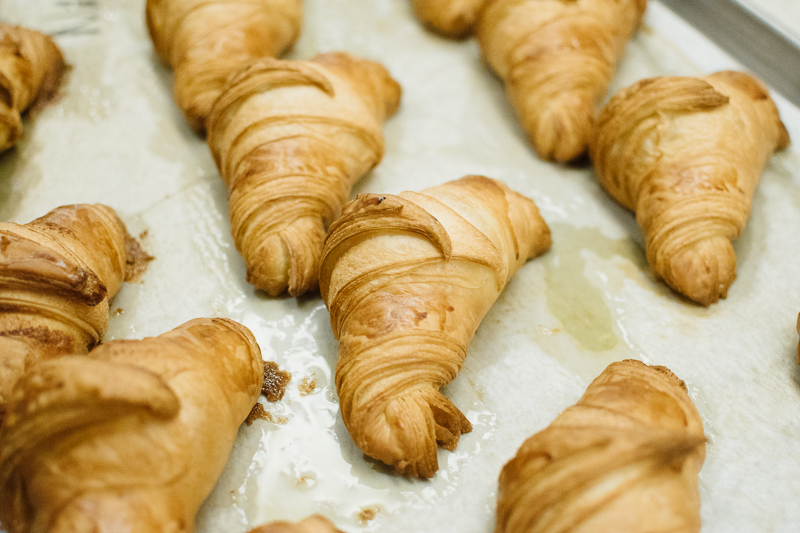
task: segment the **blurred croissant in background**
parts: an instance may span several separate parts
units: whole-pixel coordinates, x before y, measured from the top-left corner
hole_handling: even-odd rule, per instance
[[[129,236],[124,225],[111,208],[100,204],[62,206],[27,224],[0,223],[0,370],[0,421],[14,384],[30,368],[41,361],[67,355],[84,354],[100,342],[108,327],[109,300],[117,293],[126,276],[126,270],[137,254],[138,243]]]
[[[15,145],[19,139],[22,131],[21,114],[28,110],[33,110],[45,104],[57,95],[66,66],[60,50],[49,37],[38,32],[0,22],[0,153]]]
[[[646,365],[638,361],[628,360],[612,364],[590,384],[582,398],[556,418],[551,425],[526,441],[512,460],[505,465],[500,476],[495,533],[542,533],[549,532],[592,533],[644,532],[653,533],[698,533],[701,525],[698,474],[705,458],[705,440],[701,418],[686,391],[685,384],[665,367]]]
[[[731,241],[739,237],[749,217],[752,197],[765,165],[774,151],[785,147],[791,142],[773,101],[761,81],[741,72],[720,72],[703,78],[663,77],[643,80],[623,90],[611,99],[599,116],[591,151],[598,180],[616,200],[636,213],[637,221],[645,236],[647,258],[653,272],[675,290],[702,305],[709,305],[725,297],[736,276],[736,257]]]
[[[201,132],[205,130],[205,121],[230,76],[256,59],[264,57],[277,57],[293,45],[300,33],[302,18],[302,0],[152,0],[148,0],[146,7],[147,25],[157,53],[165,63],[171,65],[175,72],[174,91],[176,101],[194,130]]]
[[[389,195],[362,194],[345,208],[343,216],[333,224],[324,248],[319,287],[330,314],[333,331],[340,343],[335,379],[343,420],[356,444],[369,455],[410,476],[429,478],[437,471],[437,444],[454,451],[461,434],[471,431],[471,423],[438,389],[455,379],[465,359],[468,345],[482,319],[512,276],[527,261],[550,248],[550,232],[533,201],[509,189],[504,183],[483,177],[472,176],[421,191]]]
[[[543,159],[564,162],[574,160],[585,153],[591,138],[596,110],[605,94],[627,42],[638,29],[646,7],[646,0],[488,0],[475,29],[484,58],[505,82],[507,92],[531,144]]]
[[[9,533],[193,532],[196,512],[222,473],[238,430],[258,398],[263,380],[263,364],[258,346],[248,329],[228,319],[196,319],[156,338],[105,343],[86,356],[66,357],[42,363],[21,379],[14,391],[0,438],[0,521]]]
[[[446,36],[457,38],[464,37],[470,33],[486,0],[411,0],[413,8],[418,19],[431,29]]]
[[[320,54],[310,61],[286,61],[266,59],[253,63],[232,77],[208,119],[208,142],[222,177],[230,189],[230,217],[234,242],[247,264],[247,281],[272,295],[288,294],[295,296],[317,289],[319,261],[328,226],[339,214],[354,183],[380,161],[384,152],[383,122],[398,109],[401,89],[382,65],[344,53]]]

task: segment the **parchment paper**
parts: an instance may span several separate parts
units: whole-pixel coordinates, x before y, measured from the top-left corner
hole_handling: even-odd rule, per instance
[[[241,429],[227,468],[198,516],[198,533],[238,533],[273,519],[297,519],[321,511],[346,531],[487,533],[493,529],[497,475],[523,442],[579,398],[588,383],[610,362],[628,357],[667,366],[686,382],[704,420],[710,444],[700,483],[704,532],[755,531],[797,531],[800,526],[800,374],[797,369],[795,324],[800,306],[800,157],[795,147],[774,157],[757,191],[750,223],[736,246],[739,275],[726,300],[705,310],[685,301],[652,277],[644,258],[641,234],[631,214],[615,204],[595,182],[591,168],[558,166],[540,161],[526,144],[498,80],[483,66],[475,41],[451,42],[429,34],[414,21],[407,0],[307,0],[303,35],[290,57],[306,60],[318,52],[344,50],[383,62],[404,87],[401,111],[386,125],[387,154],[378,168],[358,184],[354,193],[417,190],[470,174],[488,175],[535,199],[553,232],[555,246],[547,255],[526,265],[509,285],[478,330],[462,373],[445,391],[473,422],[474,432],[464,435],[455,452],[440,451],[440,472],[429,482],[395,476],[357,450],[342,424],[331,380],[337,348],[320,298],[271,299],[247,286],[243,263],[231,243],[226,192],[204,142],[189,130],[171,98],[171,74],[158,62],[146,33],[143,0],[2,0],[1,18],[55,34],[73,69],[62,100],[28,124],[20,146],[0,158],[0,216],[24,223],[62,204],[102,202],[114,207],[155,258],[141,283],[126,284],[113,303],[108,340],[158,335],[197,316],[225,316],[242,322],[253,330],[267,359],[274,360],[294,374],[283,401],[265,407],[285,424],[258,421]],[[643,29],[630,47],[611,91],[653,75],[696,75],[738,65],[657,2],[651,1]],[[781,113],[795,141],[800,143],[800,112],[778,97]],[[311,395],[299,391],[305,377],[317,383]]]

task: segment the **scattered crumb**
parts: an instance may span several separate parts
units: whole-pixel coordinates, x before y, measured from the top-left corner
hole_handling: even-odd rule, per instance
[[[308,488],[313,487],[316,483],[316,477],[312,475],[304,475],[299,477],[295,481],[295,486],[299,488]]]
[[[361,524],[364,525],[368,522],[374,519],[380,511],[380,507],[374,506],[376,507],[370,507],[362,508],[358,516]]]
[[[125,276],[125,281],[137,281],[145,272],[150,261],[156,259],[147,253],[138,241],[126,234],[126,244],[127,260]]]
[[[119,316],[125,313],[124,309],[120,308],[117,308],[114,313],[114,316]]]
[[[147,239],[149,235],[149,229],[146,229],[139,234],[138,239],[139,241],[143,241]]]
[[[256,403],[245,421],[248,426],[250,426],[257,420],[265,420],[265,421],[277,424],[286,424],[290,420],[286,417],[280,416],[275,416],[271,413],[265,410],[262,404]]]
[[[305,376],[299,386],[301,396],[306,396],[310,394],[316,390],[317,384],[316,376]]]
[[[279,366],[273,362],[269,361],[264,363],[264,378],[262,386],[262,394],[271,402],[275,402],[281,400],[285,393],[285,389],[291,378],[291,373],[281,370]]]

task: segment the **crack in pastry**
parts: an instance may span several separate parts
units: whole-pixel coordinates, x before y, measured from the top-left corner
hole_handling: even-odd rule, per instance
[[[483,318],[509,280],[526,261],[550,249],[550,232],[533,201],[511,190],[501,182],[478,176],[472,176],[421,191],[389,195],[362,194],[345,208],[343,216],[333,224],[324,249],[320,275],[320,290],[330,313],[332,327],[340,345],[335,377],[343,420],[356,444],[367,454],[410,476],[429,478],[437,471],[437,443],[446,449],[454,450],[461,434],[471,431],[470,421],[438,390],[456,377],[466,357],[467,346]]]
[[[62,206],[27,224],[0,223],[0,420],[14,384],[31,367],[41,361],[61,356],[86,353],[100,341],[108,327],[109,301],[117,292],[130,269],[128,251],[134,248],[124,225],[112,208],[99,204]]]
[[[175,70],[174,92],[177,103],[192,128],[201,133],[205,128],[205,121],[214,103],[222,92],[227,80],[231,75],[255,60],[264,57],[277,57],[294,44],[300,33],[302,18],[302,0],[148,0],[146,7],[147,26],[158,55]]]
[[[232,320],[216,318],[193,320],[161,336],[137,341],[113,341],[102,345],[86,356],[65,357],[41,363],[20,380],[14,390],[0,437],[0,520],[9,533],[31,533],[36,531],[82,533],[102,531],[193,531],[196,512],[213,487],[225,465],[238,430],[259,396],[263,373],[260,351],[251,332]]]
[[[773,101],[761,82],[744,73],[727,71],[700,78],[664,77],[643,80],[621,91],[613,97],[599,115],[591,152],[598,180],[619,203],[634,211],[645,238],[647,259],[654,274],[675,290],[698,303],[707,306],[725,297],[736,276],[736,257],[731,242],[739,237],[749,217],[752,197],[764,167],[773,152],[786,147],[791,140]]]
[[[593,131],[596,109],[606,92],[627,42],[638,29],[646,7],[646,0],[488,0],[476,26],[476,33],[484,58],[503,80],[509,97],[532,146],[543,159],[564,162],[574,160],[586,152]]]
[[[612,364],[590,384],[582,398],[556,418],[549,426],[526,441],[513,459],[505,465],[500,475],[495,533],[616,533],[622,531],[647,531],[653,533],[700,532],[700,500],[697,486],[698,474],[705,457],[705,440],[701,418],[686,391],[685,384],[663,366],[648,366],[632,359]]]
[[[39,32],[3,23],[0,23],[0,152],[5,151],[16,144],[22,134],[22,123],[21,114],[27,111],[33,112],[57,96],[66,67],[62,53],[49,37]]]
[[[398,110],[401,88],[381,65],[342,52],[317,55],[312,61],[286,61],[266,59],[255,62],[232,77],[208,119],[208,142],[222,177],[230,190],[230,212],[232,233],[237,248],[245,259],[248,282],[274,296],[286,293],[295,296],[317,289],[320,256],[328,226],[339,214],[353,184],[382,160],[384,150],[383,122]]]

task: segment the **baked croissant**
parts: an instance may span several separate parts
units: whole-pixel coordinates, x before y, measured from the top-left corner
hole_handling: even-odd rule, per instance
[[[412,5],[416,15],[424,24],[434,30],[447,36],[457,38],[463,37],[470,33],[486,0],[412,0]]]
[[[511,190],[501,182],[484,177],[472,176],[417,192],[404,192],[399,195],[362,194],[345,208],[343,216],[333,224],[324,248],[319,287],[330,313],[333,330],[340,344],[335,379],[343,420],[356,444],[368,455],[395,467],[398,471],[411,476],[429,478],[437,471],[437,444],[453,451],[461,434],[471,431],[470,422],[438,389],[454,379],[466,357],[467,346],[482,319],[508,281],[526,261],[546,251],[550,245],[550,232],[533,201]]]
[[[635,212],[645,237],[647,258],[653,272],[671,287],[694,301],[706,306],[725,297],[736,276],[736,259],[731,240],[738,238],[749,216],[752,196],[766,162],[774,151],[788,146],[789,136],[765,87],[751,76],[737,72],[721,72],[702,78],[666,77],[643,80],[614,96],[600,114],[591,149],[598,180],[618,202]]]
[[[27,110],[38,107],[46,103],[57,94],[66,66],[61,52],[49,37],[38,32],[0,22],[0,151],[4,151],[16,144],[22,132],[21,114]]]
[[[330,53],[317,56],[309,62],[265,59],[252,64],[235,75],[215,105],[208,121],[208,142],[222,177],[230,189],[230,218],[234,240],[247,265],[247,281],[272,295],[288,292],[294,297],[317,288],[319,260],[328,225],[337,217],[348,198],[352,185],[380,161],[384,150],[382,127],[384,120],[395,112],[399,104],[400,88],[381,65],[343,53]]]
[[[281,521],[271,523],[253,529],[248,533],[342,533],[327,519],[319,515],[313,515],[297,523],[292,523]]]
[[[125,278],[129,246],[139,246],[128,235],[124,225],[111,208],[100,204],[62,206],[27,224],[0,223],[0,421],[13,386],[26,370],[41,361],[67,355],[86,353],[99,342],[107,329],[109,300],[115,295]]]
[[[196,319],[156,338],[105,343],[86,356],[66,357],[42,363],[21,379],[14,390],[0,438],[0,520],[9,533],[193,532],[196,511],[213,487],[226,462],[239,427],[257,400],[261,386],[263,366],[258,345],[248,329],[228,319]]]
[[[527,440],[500,473],[495,533],[615,533],[619,532],[686,533],[701,531],[698,473],[705,458],[705,441],[701,418],[687,394],[685,384],[665,367],[646,365],[638,361],[627,360],[612,364],[590,385],[581,399],[558,416],[549,427]]]
[[[800,315],[799,313],[797,322],[797,326],[796,328],[799,335],[800,335]],[[800,341],[798,344],[798,364],[800,364]]]
[[[299,35],[302,21],[302,0],[147,0],[146,13],[148,29],[158,55],[175,70],[174,92],[177,103],[192,127],[200,133],[205,129],[205,120],[229,77],[254,60],[263,57],[277,57],[293,45]]]
[[[605,94],[627,42],[637,30],[646,7],[646,0],[488,0],[476,27],[476,32],[484,58],[505,82],[507,92],[531,144],[543,159],[562,162],[574,160],[586,152],[592,133],[596,109]]]

